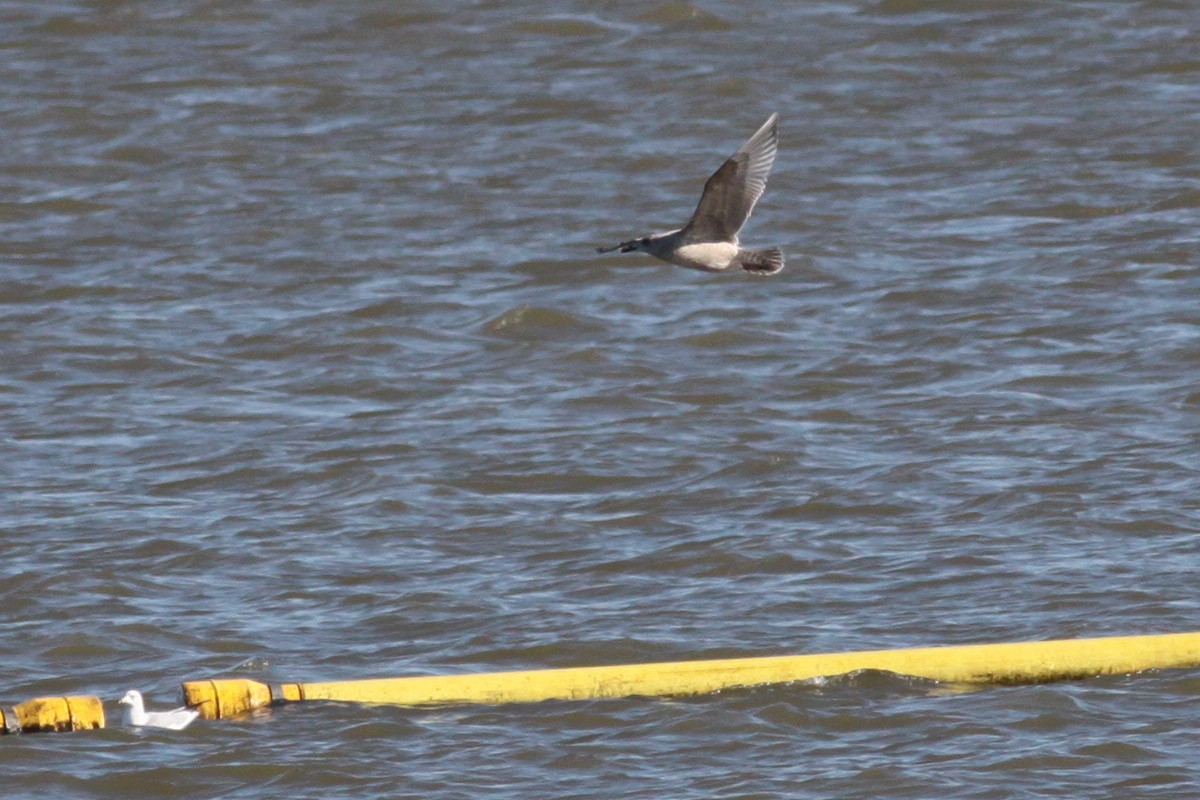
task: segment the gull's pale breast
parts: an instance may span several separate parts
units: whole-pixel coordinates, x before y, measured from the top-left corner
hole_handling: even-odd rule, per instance
[[[705,242],[682,245],[667,256],[667,260],[684,267],[706,271],[722,271],[728,268],[733,262],[738,252],[738,246],[731,242]]]

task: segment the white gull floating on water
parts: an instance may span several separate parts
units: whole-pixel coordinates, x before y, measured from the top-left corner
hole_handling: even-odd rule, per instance
[[[147,712],[144,707],[143,697],[138,690],[128,690],[118,703],[125,706],[124,715],[124,723],[130,726],[163,728],[174,730],[181,730],[187,727],[198,715],[198,711],[184,707],[168,711],[154,712]]]
[[[677,265],[702,271],[719,272],[737,266],[752,274],[773,276],[784,268],[784,255],[778,247],[756,250],[740,248],[738,234],[763,192],[778,149],[778,114],[772,114],[759,130],[738,149],[708,180],[693,216],[683,228],[625,241],[615,246],[596,249],[600,253],[618,250],[622,253],[640,251]]]

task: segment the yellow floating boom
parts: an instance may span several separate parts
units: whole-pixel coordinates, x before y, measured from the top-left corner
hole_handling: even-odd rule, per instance
[[[105,727],[105,716],[102,701],[94,696],[34,697],[7,710],[0,708],[0,733],[10,733],[59,732],[101,728]]]
[[[638,696],[673,696],[706,693],[733,688],[793,682],[866,670],[880,670],[943,682],[989,684],[1024,684],[1160,669],[1200,666],[1200,632],[1187,633],[868,651],[842,653],[692,661],[315,683],[294,683],[271,686],[244,678],[184,682],[184,701],[209,719],[229,716],[280,701],[327,700],[406,705],[530,702],[546,700]]]

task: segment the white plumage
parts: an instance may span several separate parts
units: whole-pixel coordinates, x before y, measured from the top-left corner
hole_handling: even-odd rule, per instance
[[[198,711],[184,707],[168,711],[150,712],[145,710],[143,698],[140,692],[136,690],[128,690],[118,703],[124,707],[124,723],[129,726],[148,727],[154,727],[175,730],[181,730],[187,727],[198,715]]]

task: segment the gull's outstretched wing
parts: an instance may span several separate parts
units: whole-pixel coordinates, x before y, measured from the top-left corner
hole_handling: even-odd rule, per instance
[[[777,126],[777,112],[721,166],[708,180],[694,214],[683,230],[684,236],[705,241],[731,241],[744,224],[764,190],[777,150],[778,143]]]

